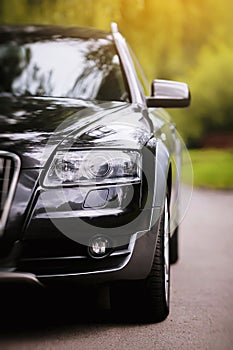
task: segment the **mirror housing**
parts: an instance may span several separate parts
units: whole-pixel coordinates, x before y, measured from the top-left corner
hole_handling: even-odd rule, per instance
[[[190,105],[191,97],[189,88],[186,83],[167,80],[161,80],[157,79],[152,82],[152,96],[146,98],[148,108],[149,107],[155,107],[174,108],[187,107]]]

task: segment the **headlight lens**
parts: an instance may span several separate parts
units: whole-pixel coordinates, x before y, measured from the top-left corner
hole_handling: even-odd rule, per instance
[[[47,187],[52,187],[61,185],[65,186],[74,185],[81,185],[114,183],[137,182],[141,180],[141,155],[139,152],[131,150],[92,150],[88,151],[72,150],[67,151],[61,151],[57,152],[44,179],[44,185]]]

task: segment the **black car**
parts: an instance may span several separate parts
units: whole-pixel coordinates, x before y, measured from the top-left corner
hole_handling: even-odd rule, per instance
[[[181,143],[172,120],[162,107],[184,107],[190,104],[190,94],[187,84],[162,80],[153,80],[150,98],[147,89],[147,83],[138,62],[114,23],[109,32],[88,28],[71,28],[52,26],[1,26],[0,31],[0,278],[1,286],[9,282],[31,283],[48,288],[55,283],[59,294],[59,286],[69,282],[76,284],[109,284],[111,307],[116,310],[124,309],[135,314],[136,320],[159,321],[165,319],[169,312],[169,280],[170,262],[176,262],[178,255],[178,197],[180,176]]]

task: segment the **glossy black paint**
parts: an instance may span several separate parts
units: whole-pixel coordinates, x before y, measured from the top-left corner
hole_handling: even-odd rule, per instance
[[[94,136],[94,128],[99,129],[103,126],[106,121],[101,122],[101,119],[110,114],[115,110],[125,108],[126,103],[100,102],[96,102],[72,99],[53,98],[43,97],[17,97],[8,95],[0,96],[1,132],[1,149],[15,152],[21,157],[22,169],[41,168],[44,166],[43,155],[45,147],[49,141],[51,148],[51,152],[64,139],[74,132],[76,133],[82,131],[86,126],[86,131],[81,134],[77,143],[85,143],[91,145],[101,140],[100,136]],[[88,135],[88,130],[92,131],[92,136]],[[108,135],[116,132],[109,130]],[[102,138],[108,133],[102,133]]]
[[[141,279],[146,277],[149,272],[155,251],[158,225],[167,187],[171,174],[171,157],[179,157],[177,146],[178,141],[173,133],[172,122],[168,114],[160,109],[148,109],[141,85],[138,79],[124,41],[119,33],[112,34],[83,29],[65,29],[53,27],[14,28],[4,27],[0,32],[0,39],[5,43],[17,37],[18,42],[25,41],[25,36],[30,42],[40,40],[57,40],[57,37],[69,40],[81,36],[84,40],[105,38],[115,46],[120,58],[124,78],[130,90],[126,101],[102,101],[62,97],[38,96],[15,96],[8,92],[2,93],[0,97],[0,150],[6,150],[17,154],[21,160],[20,175],[4,233],[0,240],[0,272],[9,268],[15,272],[32,273],[46,284],[50,280],[65,279],[98,282],[122,279]],[[78,152],[82,150],[134,150],[142,153],[143,167],[142,183],[121,185],[113,184],[99,187],[89,185],[85,187],[77,186],[63,188],[61,193],[59,188],[47,188],[44,184],[45,175],[57,150],[74,149]],[[89,257],[86,249],[87,243],[94,235],[103,233],[107,232],[112,241],[113,255],[98,261]]]

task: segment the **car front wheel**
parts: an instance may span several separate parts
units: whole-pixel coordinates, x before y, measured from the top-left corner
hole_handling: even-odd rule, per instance
[[[147,278],[142,281],[130,281],[112,286],[110,290],[110,297],[112,309],[121,317],[125,316],[131,320],[138,322],[159,322],[164,320],[167,316],[169,312],[170,277],[169,246],[170,237],[169,214],[168,196],[165,200],[163,213],[161,217],[157,241],[156,249],[151,270]]]

